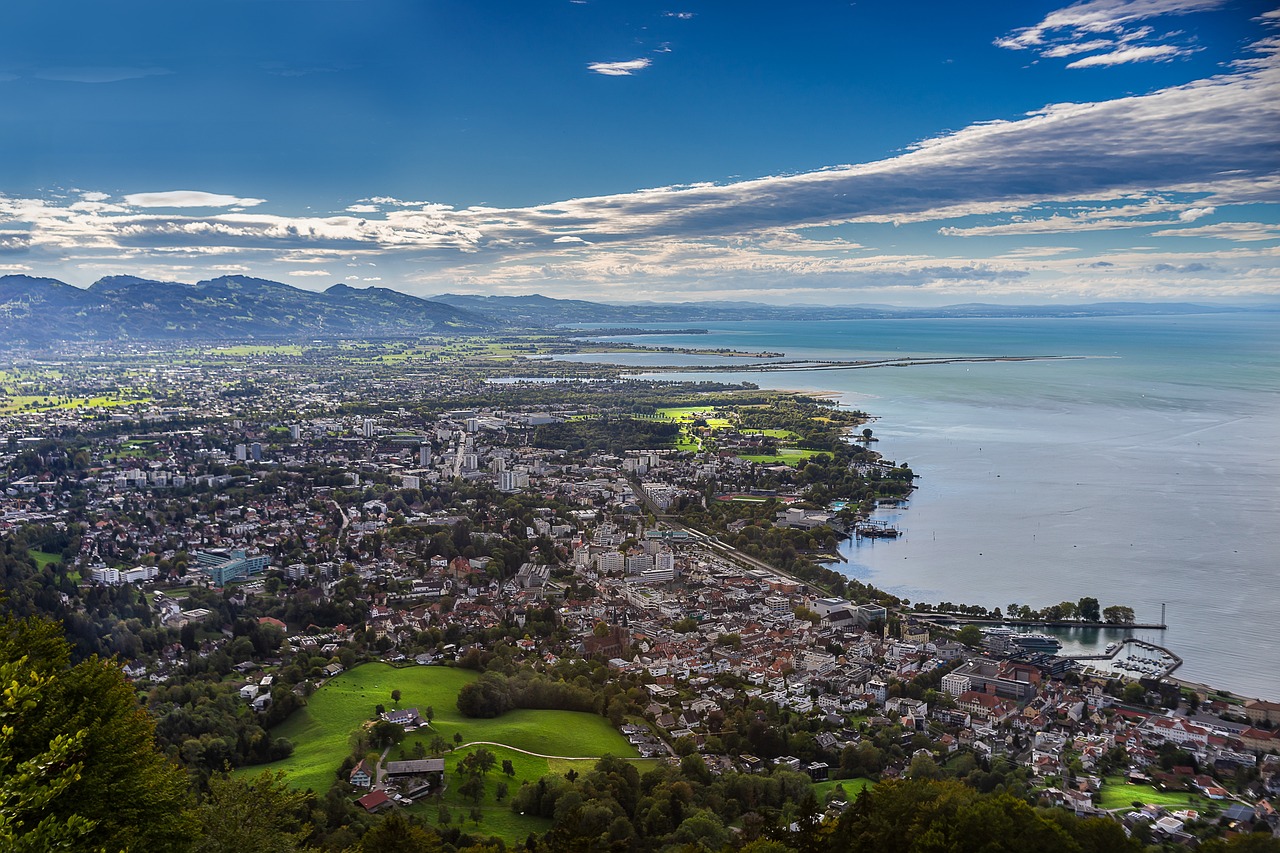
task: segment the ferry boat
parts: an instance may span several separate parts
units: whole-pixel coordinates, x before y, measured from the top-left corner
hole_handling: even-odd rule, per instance
[[[1114,641],[1107,644],[1105,648],[1105,654],[1111,654],[1119,648],[1119,643]]]
[[[1042,633],[1014,633],[1009,637],[1012,641],[1028,651],[1053,653],[1061,649],[1062,645],[1058,638]]]

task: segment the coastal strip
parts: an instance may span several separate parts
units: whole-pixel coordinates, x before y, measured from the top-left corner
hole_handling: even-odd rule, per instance
[[[863,369],[890,367],[910,367],[957,364],[1070,360],[1081,360],[1092,356],[1060,355],[1034,355],[1030,356],[990,356],[882,359],[876,360],[830,361],[809,359],[788,361],[773,361],[766,364],[738,365],[645,366],[645,373],[705,373],[754,372],[759,373]]]

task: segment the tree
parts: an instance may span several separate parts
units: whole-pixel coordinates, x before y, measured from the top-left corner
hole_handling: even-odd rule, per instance
[[[359,850],[363,853],[436,853],[442,849],[439,837],[433,832],[413,823],[397,810],[393,810],[366,833],[361,839]],[[441,824],[447,824],[450,818],[447,807],[441,805],[439,818]]]
[[[1124,624],[1133,623],[1135,620],[1134,610],[1130,607],[1117,605],[1113,605],[1104,609],[1103,614],[1104,621],[1110,624]]]
[[[403,726],[386,720],[379,720],[370,729],[371,744],[378,747],[385,747],[402,742],[405,736],[405,730]]]
[[[192,818],[187,780],[181,769],[169,763],[154,745],[154,721],[139,705],[136,695],[117,664],[92,657],[71,667],[69,646],[56,622],[40,619],[19,620],[9,616],[0,622],[0,705],[0,849],[11,851],[183,850],[189,846]]]
[[[959,631],[957,635],[957,640],[966,646],[975,647],[981,644],[983,637],[981,630],[977,625],[971,624],[965,624]]]
[[[1096,622],[1101,620],[1098,599],[1091,597],[1082,597],[1077,603],[1077,609],[1080,620]]]
[[[463,796],[470,799],[476,803],[480,802],[484,795],[484,781],[482,777],[478,775],[471,775],[459,787],[459,793]]]
[[[911,760],[908,774],[911,779],[930,780],[936,780],[941,778],[941,771],[932,755],[926,752],[922,751],[915,754]]]
[[[208,795],[198,808],[199,838],[194,847],[195,853],[240,853],[253,848],[288,853],[298,850],[309,829],[302,819],[307,813],[308,793],[291,789],[283,771],[265,771],[251,780],[239,780],[221,773],[210,778]]]
[[[394,704],[398,707],[402,695],[400,689],[393,689],[391,692],[391,697]]]

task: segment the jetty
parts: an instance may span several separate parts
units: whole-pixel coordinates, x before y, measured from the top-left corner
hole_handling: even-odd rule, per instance
[[[862,520],[855,527],[855,536],[859,539],[865,538],[876,539],[894,539],[902,535],[902,530],[884,521],[868,520]]]
[[[1039,627],[1064,628],[1098,628],[1124,630],[1166,630],[1168,626],[1164,623],[1150,623],[1128,622],[1118,623],[1099,621],[1063,620],[1027,620],[1004,618],[985,618],[969,616],[964,614],[928,611],[909,611],[907,615],[920,619],[937,623],[941,626],[952,627],[956,625],[972,624],[984,626]]]

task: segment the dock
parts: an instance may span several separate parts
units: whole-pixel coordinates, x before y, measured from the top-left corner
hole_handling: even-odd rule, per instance
[[[895,539],[902,535],[902,530],[884,521],[862,520],[855,527],[855,536],[859,539],[865,538],[876,539]]]

